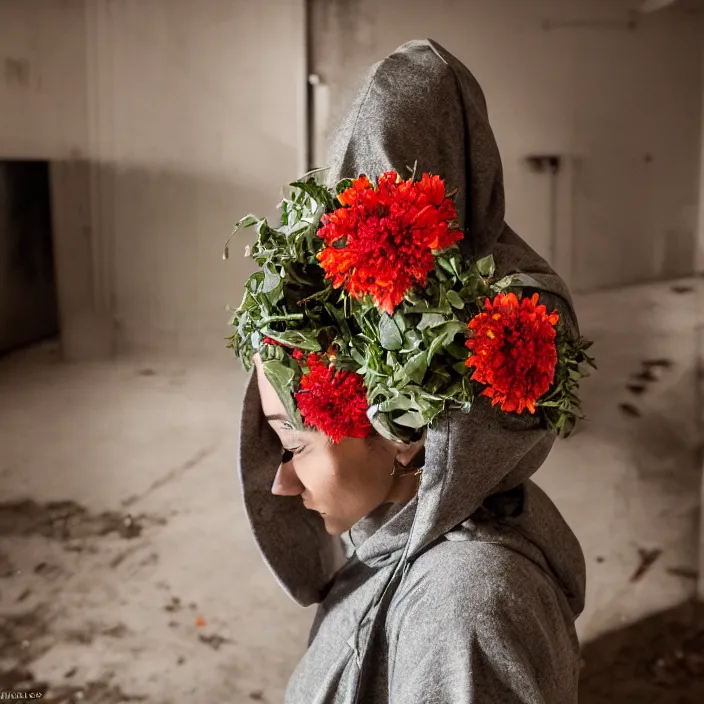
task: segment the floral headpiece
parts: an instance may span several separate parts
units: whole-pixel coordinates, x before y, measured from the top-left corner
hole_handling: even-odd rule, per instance
[[[420,439],[424,428],[448,406],[468,411],[477,394],[485,395],[506,413],[540,413],[557,434],[567,435],[581,415],[577,393],[584,363],[595,366],[586,351],[592,344],[583,338],[568,340],[558,314],[539,304],[539,295],[522,296],[522,288],[540,288],[538,283],[522,273],[497,280],[492,256],[466,264],[456,243],[465,236],[457,226],[454,199],[439,176],[425,173],[418,179],[414,173],[407,181],[394,172],[385,172],[374,186],[365,175],[340,181],[334,189],[318,183],[315,174],[291,184],[291,194],[280,203],[281,225],[274,228],[265,220],[250,214],[238,222],[235,229],[256,227],[257,241],[244,252],[262,268],[247,279],[243,300],[230,321],[235,330],[228,342],[248,372],[258,351],[266,378],[272,383],[297,429],[316,428],[337,443],[344,437],[366,437],[374,429],[384,437],[405,443]]]

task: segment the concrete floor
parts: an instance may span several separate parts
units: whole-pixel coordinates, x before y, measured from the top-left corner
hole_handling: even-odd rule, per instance
[[[60,364],[55,346],[43,345],[0,361],[0,689],[17,689],[34,679],[36,688],[49,687],[43,702],[89,701],[98,704],[138,701],[161,704],[179,701],[281,702],[287,677],[303,651],[313,609],[299,609],[281,593],[256,552],[245,525],[236,473],[237,415],[245,375],[225,351],[219,361],[195,362],[161,359],[124,359],[106,364]],[[591,418],[575,436],[558,444],[537,479],[558,505],[582,542],[588,562],[588,605],[577,625],[584,641],[691,598],[696,586],[700,482],[695,384],[696,291],[704,282],[700,280],[653,285],[591,295],[577,300],[584,334],[596,340],[599,369],[584,387],[585,410]],[[644,360],[669,359],[670,367],[651,367],[646,380],[630,379],[642,372]],[[642,392],[627,390],[628,383],[641,383]]]

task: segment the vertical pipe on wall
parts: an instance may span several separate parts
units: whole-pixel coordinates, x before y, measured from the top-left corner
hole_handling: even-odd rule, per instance
[[[700,440],[704,435],[704,304],[702,300],[701,287],[698,281],[695,287],[697,294],[695,337],[695,415]],[[695,272],[700,276],[704,275],[704,41],[702,41],[700,109],[701,121],[698,220],[697,245],[695,249]],[[704,599],[704,446],[700,441],[698,445],[697,468],[701,475],[701,496],[699,516],[699,574],[697,594],[700,599]]]
[[[92,300],[89,305],[83,335],[86,339],[80,346],[84,347],[86,356],[110,357],[114,352],[115,335],[114,324],[114,246],[112,208],[114,192],[109,183],[107,173],[115,167],[111,162],[113,122],[112,118],[113,56],[112,30],[110,13],[111,4],[102,0],[86,0],[84,7],[85,17],[86,79],[88,122],[89,214],[89,235]]]
[[[314,11],[313,0],[303,0],[304,22],[304,39],[305,45],[303,54],[305,58],[304,77],[306,94],[305,104],[305,116],[303,122],[305,133],[305,173],[315,168],[314,162],[314,142],[315,136],[314,113],[314,104],[315,88],[310,79],[313,69],[315,58],[313,52],[313,15]]]
[[[700,140],[699,155],[700,159],[699,168],[699,191],[697,237],[697,245],[695,251],[695,272],[698,274],[704,274],[704,35],[702,38],[701,74],[700,105]]]
[[[549,173],[550,177],[550,237],[549,250],[550,262],[553,267],[557,267],[558,233],[558,168],[551,168]]]

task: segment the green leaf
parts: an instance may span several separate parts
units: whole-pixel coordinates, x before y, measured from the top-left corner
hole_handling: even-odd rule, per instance
[[[444,341],[444,335],[439,335],[433,339],[430,346],[427,354],[428,360],[432,360],[433,357],[436,353],[442,346]]]
[[[518,273],[510,276],[510,282],[509,286],[513,287],[527,288],[550,291],[546,286],[527,274],[523,273]]]
[[[365,363],[365,357],[354,347],[350,347],[350,354],[355,361],[361,368]]]
[[[438,313],[424,313],[418,325],[416,326],[418,330],[424,330],[427,328],[431,328],[439,326],[446,322],[446,320],[444,316]]]
[[[465,362],[458,362],[454,364],[453,363],[452,368],[454,371],[462,376],[470,372],[470,368],[467,366]]]
[[[292,423],[297,430],[302,431],[305,427],[292,395],[291,390],[295,376],[294,370],[282,362],[276,360],[262,361],[262,366],[265,377],[272,385],[283,404],[288,415]]]
[[[453,342],[446,346],[445,350],[449,355],[458,360],[464,360],[468,358],[470,350],[463,344],[457,342]]]
[[[505,289],[510,287],[513,277],[509,275],[502,278],[492,284],[491,288],[496,291],[501,291]]]
[[[266,218],[263,218],[257,222],[256,232],[259,237],[263,239],[265,236],[270,234],[275,231],[270,227]]]
[[[258,223],[260,219],[255,214],[248,214],[238,221],[234,227],[224,246],[223,255],[223,259],[227,260],[229,257],[229,244],[233,236],[237,233],[239,229],[246,228]],[[244,256],[248,256],[247,252]]]
[[[395,424],[416,429],[419,429],[426,425],[426,419],[423,413],[415,411],[409,411],[394,419]]]
[[[272,271],[269,267],[264,267],[264,281],[261,289],[263,293],[269,293],[273,291],[281,282],[281,278],[276,272]]]
[[[339,195],[348,189],[352,187],[353,180],[349,178],[340,180],[336,187],[336,194]]]
[[[387,413],[393,411],[397,411],[401,410],[406,411],[412,407],[412,403],[410,399],[403,394],[398,394],[393,398],[383,402],[378,405],[379,412]]]
[[[393,319],[397,326],[402,335],[406,330],[408,326],[404,317],[403,313],[399,310],[393,314]]]
[[[464,309],[465,303],[456,291],[451,290],[447,292],[446,297],[449,302],[454,308],[459,309]]]
[[[387,350],[399,350],[403,345],[403,339],[401,333],[393,319],[386,314],[383,314],[380,320],[379,327],[379,336],[382,347]]]
[[[367,409],[367,416],[375,429],[381,436],[389,440],[404,442],[410,440],[410,433],[403,433],[403,428],[397,427],[392,423],[388,415],[384,413],[380,413],[377,406],[373,405]]]
[[[403,370],[408,379],[420,385],[427,370],[427,356],[425,351],[422,351],[411,357],[405,365],[404,364]]]
[[[495,272],[495,265],[494,260],[492,255],[476,260],[476,267],[480,274],[485,277],[491,277]]]
[[[463,322],[455,320],[456,321],[447,321],[443,327],[444,329],[437,331],[437,337],[434,338],[431,343],[428,352],[428,360],[430,362],[437,351],[441,348],[452,343],[456,334],[464,330],[466,326]]]
[[[315,352],[319,352],[321,349],[314,332],[304,332],[290,329],[283,332],[279,332],[264,328],[262,331],[263,334],[281,343],[306,351]]]
[[[325,206],[325,208],[331,210],[334,208],[333,197],[327,188],[316,183],[313,179],[310,179],[305,181],[297,181],[289,184],[290,186],[298,189],[306,193],[319,203]]]
[[[259,222],[260,218],[253,214],[248,214],[241,219],[235,226],[235,229],[239,229],[251,227]]]
[[[450,260],[442,256],[438,256],[436,259],[437,264],[446,272],[452,275],[456,274],[455,270]]]

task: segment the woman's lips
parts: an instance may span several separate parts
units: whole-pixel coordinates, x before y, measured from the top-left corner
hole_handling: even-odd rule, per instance
[[[313,508],[310,506],[304,501],[303,504],[305,508],[312,511],[317,512],[322,516],[322,515],[326,515],[325,513]]]

